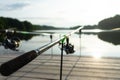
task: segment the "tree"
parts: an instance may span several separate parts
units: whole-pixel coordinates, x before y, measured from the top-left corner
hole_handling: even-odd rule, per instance
[[[100,21],[98,25],[100,29],[109,29],[120,28],[120,15],[116,15],[116,16],[105,19],[101,21]]]
[[[23,23],[22,21],[24,28],[24,30],[29,31],[33,30],[33,26],[30,22],[26,21],[24,21]]]

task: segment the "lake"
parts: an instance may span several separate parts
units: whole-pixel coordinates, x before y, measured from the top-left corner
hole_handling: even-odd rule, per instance
[[[80,56],[78,55],[87,56],[92,56],[97,58],[102,57],[120,57],[120,45],[113,45],[112,43],[106,42],[100,39],[99,39],[97,35],[89,34],[91,35],[82,34],[81,37],[81,39],[78,34],[74,34],[69,37],[70,41],[70,43],[74,45],[75,49],[75,53],[73,54],[69,54],[72,55],[76,55]],[[44,35],[38,35],[33,37],[29,40],[26,41],[24,40],[21,41],[21,44],[19,48],[19,52],[5,49],[4,50],[3,46],[0,46],[0,54],[5,55],[5,54],[7,55],[22,54],[31,50],[37,49],[38,48],[42,46],[51,42],[50,35],[49,37],[48,33],[52,33],[53,35],[53,40],[51,41],[54,41],[64,35],[71,32],[73,30],[40,30],[42,31],[37,31],[35,32],[47,33],[43,36]],[[53,55],[55,54],[60,55],[61,53],[60,47],[61,46],[57,45],[53,47],[52,50],[50,49],[47,51],[42,54],[53,54]],[[66,55],[65,51],[64,54],[65,55]]]

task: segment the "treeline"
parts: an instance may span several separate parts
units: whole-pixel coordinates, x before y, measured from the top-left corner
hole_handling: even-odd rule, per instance
[[[99,27],[96,25],[85,25],[83,29],[97,29]],[[76,29],[80,27],[82,25],[77,25],[79,26],[70,27],[70,29]]]
[[[53,29],[58,29],[56,27],[45,25],[33,25],[35,31],[36,30],[45,30],[50,29],[48,30]]]
[[[109,29],[120,28],[120,15],[116,15],[116,16],[105,19],[99,22],[98,25],[99,28],[102,29],[111,30]],[[99,33],[98,36],[99,38],[105,41],[112,43],[116,45],[120,44],[120,30],[118,29],[116,31],[104,32]]]
[[[86,25],[85,24],[84,29],[104,29],[108,30],[106,29],[110,30],[108,29],[120,28],[120,15],[116,15],[116,16],[104,19],[97,23],[99,24],[95,25]],[[76,29],[80,26],[73,26],[75,27],[71,27],[70,29]]]
[[[34,30],[49,29],[64,29],[62,28],[57,28],[52,26],[44,25],[35,25],[27,21],[20,21],[17,19],[10,18],[6,17],[0,17],[0,29],[15,28],[19,30],[23,30],[28,31]],[[85,24],[84,29],[109,29],[120,28],[120,15],[116,15],[116,16],[108,18],[102,20],[96,25],[86,25]],[[79,24],[78,26],[71,27],[68,29],[76,29],[81,26],[79,26]]]
[[[56,28],[52,26],[42,25],[34,25],[31,23],[27,21],[20,21],[17,19],[10,18],[6,17],[0,17],[0,29],[5,29],[14,28],[18,30],[29,31],[41,29],[54,29]]]
[[[99,24],[95,26],[96,28],[101,29],[108,30],[116,28],[120,28],[120,15],[115,15],[115,16],[101,20],[101,21],[97,23]],[[95,27],[93,26],[92,26],[93,28]]]
[[[24,21],[22,22],[16,19],[3,17],[0,17],[0,29],[6,29],[11,28],[15,28],[19,30],[23,30],[30,31],[33,29],[33,25],[29,22],[28,21]]]
[[[103,29],[109,29],[120,28],[120,15],[116,15],[116,16],[108,18],[107,18],[103,20],[98,23],[98,28]]]

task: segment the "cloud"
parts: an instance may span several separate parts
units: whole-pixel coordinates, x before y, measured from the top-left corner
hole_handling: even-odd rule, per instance
[[[28,3],[12,3],[14,4],[10,4],[2,5],[0,8],[0,10],[5,11],[9,11],[14,10],[21,9],[29,5]]]

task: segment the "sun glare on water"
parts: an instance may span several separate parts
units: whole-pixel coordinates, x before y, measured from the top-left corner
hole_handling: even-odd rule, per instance
[[[101,55],[96,53],[96,54],[91,55],[94,57],[92,58],[99,59],[102,57]]]

